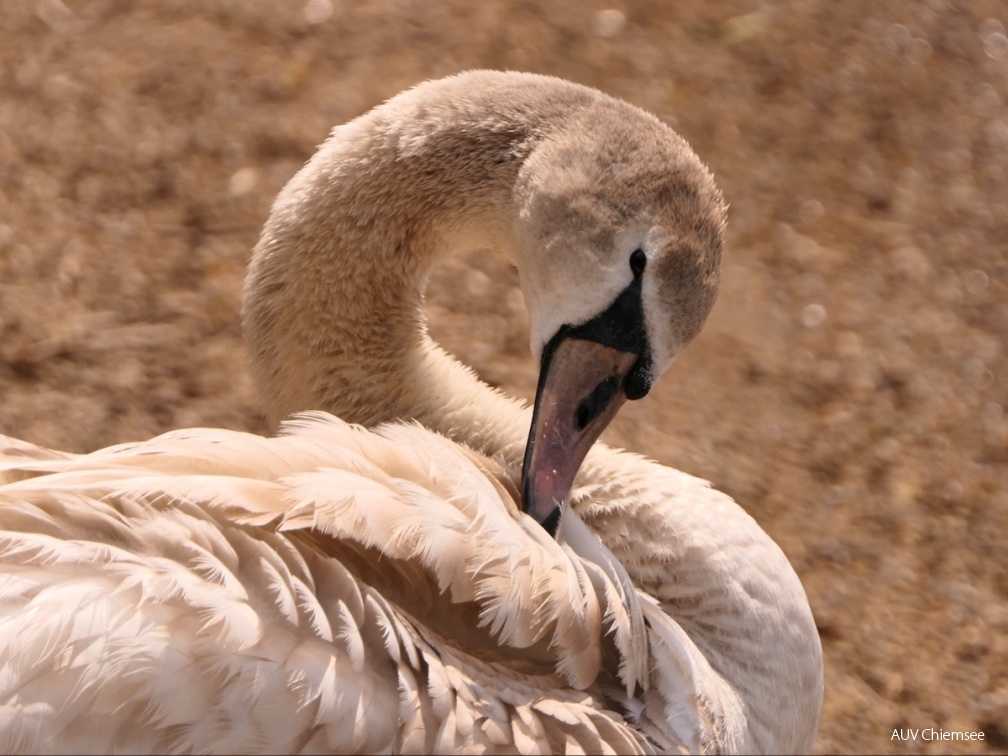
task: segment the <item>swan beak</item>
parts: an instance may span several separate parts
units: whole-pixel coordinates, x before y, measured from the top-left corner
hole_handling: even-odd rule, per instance
[[[551,535],[555,535],[562,506],[569,496],[575,476],[589,450],[626,400],[624,380],[639,359],[637,354],[618,350],[591,340],[571,337],[562,339],[547,353],[542,366],[522,472],[523,509],[540,523]]]

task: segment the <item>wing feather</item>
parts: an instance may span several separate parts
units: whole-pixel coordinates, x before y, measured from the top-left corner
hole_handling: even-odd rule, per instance
[[[370,432],[313,412],[285,424],[279,436],[268,439],[228,431],[193,429],[78,457],[21,446],[0,447],[0,716],[7,716],[0,745],[30,751],[86,742],[98,750],[460,750],[646,752],[650,747],[642,731],[668,745],[680,738],[695,746],[705,714],[691,699],[690,641],[653,600],[638,592],[618,559],[572,514],[565,515],[557,541],[520,513],[501,467],[415,425],[394,425]],[[115,735],[100,735],[94,723],[103,721]],[[623,690],[612,698],[612,680]]]

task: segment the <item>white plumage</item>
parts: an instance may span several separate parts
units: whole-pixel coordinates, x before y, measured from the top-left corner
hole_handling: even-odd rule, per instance
[[[310,408],[331,410],[369,430],[317,410],[295,416],[273,438],[197,428],[75,457],[0,437],[0,752],[502,752],[805,751],[812,745],[822,697],[821,652],[805,593],[782,552],[733,501],[688,475],[597,444],[583,459],[555,540],[521,509],[520,480],[529,412],[491,390],[428,341],[419,308],[426,271],[438,251],[476,239],[472,216],[489,240],[529,262],[529,245],[550,249],[553,267],[530,261],[521,274],[534,321],[533,350],[555,377],[568,353],[548,344],[552,322],[578,324],[578,310],[601,311],[627,281],[625,257],[635,248],[642,323],[657,375],[699,328],[710,302],[680,297],[691,269],[671,257],[716,226],[721,200],[694,155],[648,116],[596,92],[545,77],[481,72],[423,85],[340,129],[279,198],[251,266],[245,310],[256,376],[272,417]],[[603,163],[649,166],[657,156],[688,178],[699,206],[686,212],[674,191],[661,202],[631,197],[616,214],[587,208],[582,177],[568,184],[534,162],[582,158],[594,165],[602,147],[569,125],[585,108],[599,132],[611,118],[616,153]],[[512,190],[522,194],[525,210],[514,233],[499,220],[494,202]],[[437,165],[449,200],[409,197]],[[571,255],[590,239],[604,258],[593,279]],[[640,131],[647,148],[620,158],[618,145]],[[471,170],[485,149],[494,150],[490,169]],[[564,139],[546,151],[551,130]],[[576,282],[601,280],[590,293]],[[673,145],[668,157],[653,139]]]
[[[574,541],[596,561],[579,557],[570,543],[556,543],[532,520],[504,507],[499,492],[467,455],[446,440],[412,424],[387,427],[374,434],[320,413],[290,422],[276,439],[203,428],[76,457],[59,457],[12,444],[1,459],[8,482],[2,489],[2,625],[0,750],[169,752],[453,751],[466,746],[511,751],[572,743],[590,751],[606,743],[615,753],[646,749],[643,737],[605,706],[613,690],[618,700],[649,684],[648,643],[669,642],[648,623],[671,625],[652,601],[638,601],[625,571],[581,525]],[[614,662],[602,669],[603,634],[612,633]]]

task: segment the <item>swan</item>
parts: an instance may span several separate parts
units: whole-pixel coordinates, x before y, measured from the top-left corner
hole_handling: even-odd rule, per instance
[[[682,138],[652,115],[588,87],[534,74],[474,71],[418,85],[335,130],[277,197],[249,265],[242,312],[253,378],[276,434],[269,438],[218,429],[187,429],[78,456],[0,436],[0,749],[7,752],[807,752],[813,744],[823,695],[822,651],[806,595],[784,553],[734,501],[693,476],[594,442],[625,400],[640,400],[701,328],[717,294],[725,206],[711,175]],[[490,388],[429,338],[424,317],[424,292],[431,270],[448,253],[497,249],[515,261],[531,321],[530,345],[541,372],[533,408]]]

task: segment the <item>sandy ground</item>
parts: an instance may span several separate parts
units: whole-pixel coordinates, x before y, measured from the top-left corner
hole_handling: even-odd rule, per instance
[[[822,635],[826,660],[826,702],[816,749],[821,752],[1003,752],[1008,750],[1008,417],[1008,156],[1008,7],[995,0],[829,0],[680,2],[341,0],[3,0],[0,28],[0,432],[78,452],[191,424],[263,430],[246,373],[237,313],[243,270],[272,197],[330,129],[416,81],[474,67],[515,68],[554,74],[596,86],[651,110],[678,127],[715,171],[732,206],[723,294],[707,328],[647,401],[627,407],[607,439],[714,481],[746,507],[786,551],[805,583]],[[504,261],[484,256],[451,262],[435,279],[431,308],[435,335],[490,382],[528,399],[536,381],[515,274]],[[984,731],[984,743],[893,741],[894,728]]]

